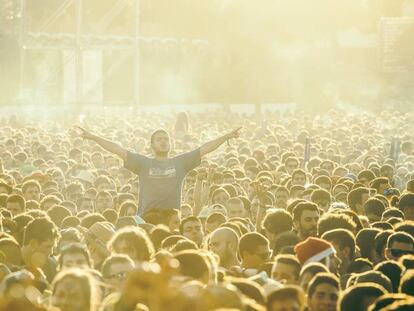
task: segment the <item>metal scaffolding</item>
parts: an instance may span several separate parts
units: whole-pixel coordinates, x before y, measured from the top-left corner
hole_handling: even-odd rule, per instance
[[[126,59],[133,56],[134,62],[133,68],[134,84],[133,104],[138,106],[140,97],[140,71],[141,49],[143,44],[155,45],[173,40],[180,43],[184,42],[204,47],[209,43],[203,39],[184,40],[180,38],[148,37],[141,35],[140,11],[140,0],[133,0],[133,9],[134,31],[133,35],[116,35],[104,34],[116,17],[131,4],[131,0],[114,0],[112,5],[96,24],[92,32],[86,33],[83,28],[83,0],[63,0],[59,7],[45,19],[40,28],[34,31],[27,26],[27,0],[21,0],[21,7],[20,54],[20,88],[25,89],[24,80],[26,64],[26,51],[31,50],[56,50],[64,52],[63,65],[56,65],[48,68],[49,72],[41,79],[37,93],[41,92],[45,88],[61,74],[66,64],[74,61],[76,69],[76,86],[75,103],[88,103],[88,95],[96,87],[103,84]],[[120,57],[102,74],[101,78],[84,92],[82,90],[84,75],[82,56],[85,50],[99,50],[103,51],[118,50],[125,51],[124,57]],[[72,32],[49,32],[50,27],[60,19],[74,5],[76,9],[76,29]]]

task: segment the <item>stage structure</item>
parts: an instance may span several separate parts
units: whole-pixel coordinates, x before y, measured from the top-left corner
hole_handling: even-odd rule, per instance
[[[394,104],[398,108],[410,105],[411,106],[414,99],[414,94],[413,90],[414,84],[414,44],[412,40],[414,36],[414,17],[387,17],[380,20],[380,32],[381,38],[380,42],[381,66],[381,86],[382,98],[385,104],[388,103]]]
[[[74,0],[52,1],[43,2],[43,8],[37,8],[38,1],[21,0],[20,36],[19,40],[20,50],[20,80],[21,100],[47,101],[51,103],[76,104],[98,103],[103,104],[139,104],[141,97],[140,91],[142,84],[141,78],[143,55],[147,58],[151,54],[156,54],[164,50],[194,51],[198,53],[205,53],[209,46],[208,40],[201,38],[187,38],[141,35],[141,0],[106,0],[94,1]],[[111,92],[121,94],[121,100],[110,96]],[[123,67],[122,80],[116,73]],[[49,7],[45,10],[45,2]]]

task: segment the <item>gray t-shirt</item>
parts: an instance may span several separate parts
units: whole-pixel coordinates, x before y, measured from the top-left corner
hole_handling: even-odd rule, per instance
[[[126,168],[139,176],[139,215],[141,215],[150,209],[156,208],[179,209],[181,202],[181,196],[183,181],[187,173],[201,163],[200,149],[199,148],[187,153],[161,161],[138,154],[130,152],[128,152],[127,159],[124,164]]]

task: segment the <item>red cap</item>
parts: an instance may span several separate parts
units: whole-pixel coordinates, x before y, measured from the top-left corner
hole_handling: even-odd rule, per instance
[[[323,259],[330,256],[330,255],[335,253],[335,250],[332,244],[322,239],[313,237],[309,237],[305,240],[295,246],[295,252],[301,264],[304,265],[311,262],[318,262]]]

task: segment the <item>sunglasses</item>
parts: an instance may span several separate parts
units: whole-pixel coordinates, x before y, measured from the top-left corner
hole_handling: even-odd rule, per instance
[[[414,251],[407,250],[395,249],[391,249],[390,251],[393,257],[397,257],[398,258],[404,255],[411,254],[409,255],[414,255]]]

